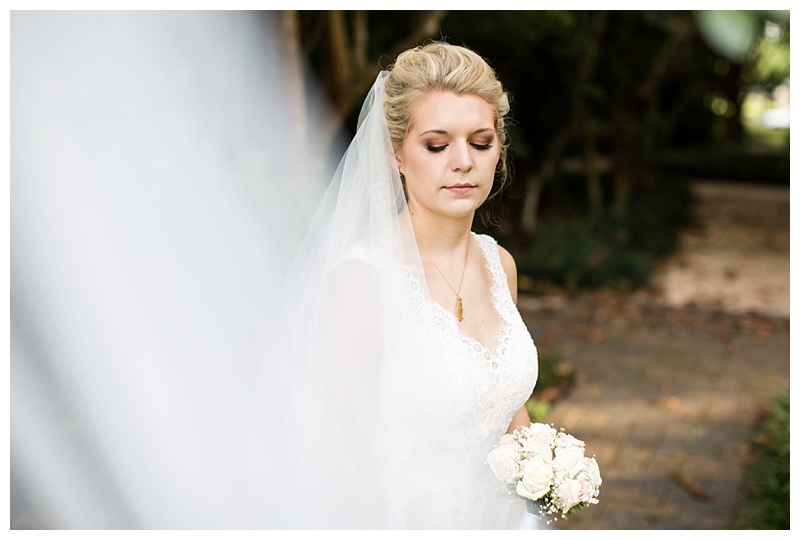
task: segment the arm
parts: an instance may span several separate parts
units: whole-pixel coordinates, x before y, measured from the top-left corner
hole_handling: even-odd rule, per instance
[[[323,333],[323,345],[321,353],[325,359],[316,361],[325,370],[321,375],[326,384],[324,406],[331,415],[342,441],[346,444],[355,464],[361,464],[363,454],[370,438],[371,422],[367,421],[374,409],[376,379],[382,347],[376,284],[373,266],[355,259],[340,264],[334,273],[323,298],[320,328]]]
[[[529,427],[531,424],[530,417],[526,408],[524,404],[515,414],[508,428],[507,433],[512,433],[516,428],[521,427]]]
[[[516,305],[518,299],[517,280],[517,274],[516,265],[512,255],[504,248],[498,245],[498,248],[502,266],[506,274],[512,299]],[[514,415],[507,431],[509,433],[513,432],[517,427],[524,426],[531,426],[530,417],[524,404]]]

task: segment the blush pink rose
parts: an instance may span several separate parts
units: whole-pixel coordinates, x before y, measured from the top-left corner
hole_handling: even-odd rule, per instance
[[[553,427],[546,424],[538,423],[533,423],[527,430],[527,436],[523,448],[524,452],[530,456],[539,455],[546,461],[551,461],[553,457],[552,445],[558,432]]]
[[[580,503],[589,502],[591,498],[592,487],[589,481],[581,478],[577,478],[563,482],[560,487],[557,496],[559,502],[563,512],[567,511]]]

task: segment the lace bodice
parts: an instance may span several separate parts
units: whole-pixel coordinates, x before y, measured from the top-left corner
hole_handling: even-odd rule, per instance
[[[392,505],[391,526],[429,528],[485,528],[505,526],[508,498],[499,493],[486,462],[486,456],[505,432],[514,414],[530,396],[538,375],[537,355],[533,341],[512,299],[494,238],[474,234],[492,279],[491,301],[502,321],[493,351],[462,331],[455,316],[430,298],[423,286],[425,280],[408,268],[402,269],[400,279],[388,281],[405,290],[385,291],[399,301],[390,302],[389,320],[401,320],[400,328],[413,328],[413,336],[394,334],[389,324],[378,383],[382,435],[378,452],[386,492]]]

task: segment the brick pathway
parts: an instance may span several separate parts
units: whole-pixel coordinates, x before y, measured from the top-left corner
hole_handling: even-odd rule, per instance
[[[749,460],[753,424],[778,392],[789,388],[789,189],[708,182],[695,185],[703,228],[686,235],[683,251],[665,265],[652,292],[626,296],[603,294],[586,295],[574,300],[520,298],[520,308],[542,355],[550,355],[573,366],[578,378],[572,391],[556,403],[547,420],[586,441],[588,452],[596,454],[604,479],[599,504],[554,524],[556,529],[729,529],[735,521],[739,489]]]
[[[524,315],[542,354],[567,361],[577,372],[577,381],[570,394],[556,403],[547,420],[586,441],[588,452],[596,454],[604,479],[600,504],[555,524],[560,529],[729,529],[735,516],[737,496],[748,457],[753,422],[776,393],[789,387],[789,320],[650,307],[634,303],[609,310],[607,302],[593,299],[559,309],[526,309]]]

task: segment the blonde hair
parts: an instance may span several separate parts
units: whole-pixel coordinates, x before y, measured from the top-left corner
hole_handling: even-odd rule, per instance
[[[499,189],[494,190],[488,200],[494,198],[505,186],[508,180],[506,116],[509,112],[509,99],[494,71],[482,57],[467,48],[442,42],[434,42],[410,49],[400,54],[392,66],[384,84],[385,101],[384,109],[390,137],[395,150],[401,147],[408,133],[416,107],[421,97],[432,91],[449,91],[458,95],[471,94],[482,98],[495,109],[495,127],[500,145],[500,157],[498,163],[496,179]]]

